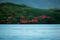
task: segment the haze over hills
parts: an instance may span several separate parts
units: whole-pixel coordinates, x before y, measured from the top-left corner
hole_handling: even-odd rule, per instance
[[[32,7],[44,9],[52,8],[56,8],[60,9],[60,0],[0,0],[0,2],[10,2],[18,4],[24,4],[29,6]]]

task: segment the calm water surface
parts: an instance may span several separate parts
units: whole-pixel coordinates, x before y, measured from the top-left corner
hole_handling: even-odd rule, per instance
[[[60,25],[0,25],[0,40],[60,40]]]

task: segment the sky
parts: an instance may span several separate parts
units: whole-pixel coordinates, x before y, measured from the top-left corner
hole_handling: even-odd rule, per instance
[[[50,8],[59,8],[60,10],[60,0],[0,0],[0,2],[12,2],[18,4],[25,4],[25,5],[37,8],[47,9]]]

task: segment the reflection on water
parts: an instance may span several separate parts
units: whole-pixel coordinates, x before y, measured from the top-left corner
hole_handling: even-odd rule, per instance
[[[25,27],[27,26],[23,27],[19,26],[21,27],[10,27],[6,26],[8,27],[0,27],[0,40],[60,40],[60,28],[58,27]]]

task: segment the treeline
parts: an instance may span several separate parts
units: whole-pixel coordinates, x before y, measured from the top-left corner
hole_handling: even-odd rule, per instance
[[[60,24],[60,9],[52,8],[54,9],[42,9],[34,8],[24,5],[25,4],[20,5],[12,3],[0,3],[0,24],[18,24],[16,23],[21,24]]]

